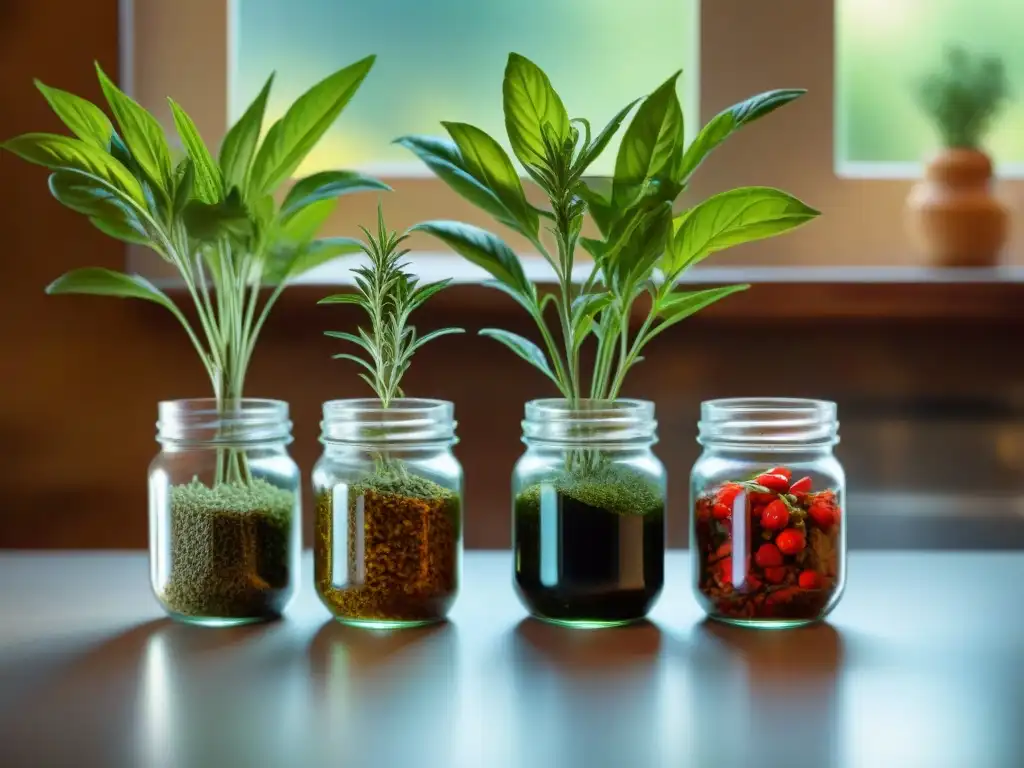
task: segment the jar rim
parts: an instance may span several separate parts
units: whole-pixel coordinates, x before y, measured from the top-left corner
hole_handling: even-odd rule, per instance
[[[324,444],[375,444],[456,443],[455,435],[454,404],[450,401],[428,398],[396,398],[385,408],[377,398],[348,398],[323,402],[320,441]]]
[[[837,405],[834,401],[788,397],[737,397],[716,399],[702,402],[697,441],[702,445],[747,445],[756,447],[775,446],[796,446],[819,447],[831,446],[839,442],[838,432]]]
[[[291,442],[292,423],[289,417],[289,405],[286,401],[266,398],[243,398],[227,401],[211,397],[159,401],[158,405],[157,442],[196,446],[211,445],[225,446],[245,444]]]
[[[523,441],[529,445],[534,443],[567,445],[580,444],[652,444],[657,441],[657,423],[654,417],[655,407],[653,401],[625,398],[611,400],[581,399],[571,405],[564,397],[529,400],[524,406],[525,417],[522,423]]]

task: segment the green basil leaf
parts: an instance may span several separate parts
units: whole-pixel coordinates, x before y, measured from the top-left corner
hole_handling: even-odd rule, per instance
[[[569,134],[570,123],[565,107],[544,72],[530,60],[516,53],[511,53],[508,58],[503,81],[503,105],[506,128],[513,151],[524,165],[546,165],[546,155],[543,125],[549,124],[560,145]]]
[[[676,82],[681,72],[677,72],[644,100],[631,122],[624,135],[616,160],[612,199],[616,206],[629,205],[639,196],[647,182],[662,173],[671,162],[678,146],[683,142],[683,118],[676,91]]]
[[[607,199],[598,191],[586,184],[580,183],[576,188],[576,194],[586,202],[588,212],[602,235],[607,236],[615,222],[617,213],[616,209],[612,206],[611,201]]]
[[[733,132],[802,96],[806,91],[802,89],[782,89],[761,93],[724,110],[707,123],[681,157],[672,177],[679,183],[685,184],[696,169],[707,155],[730,136]]]
[[[670,294],[657,307],[658,316],[663,319],[663,323],[659,325],[659,329],[676,323],[692,315],[710,305],[732,294],[748,289],[750,285],[734,285],[690,292],[676,291]]]
[[[543,350],[531,341],[516,334],[500,329],[486,328],[479,331],[479,335],[495,339],[510,349],[517,355],[528,362],[542,372],[557,385],[558,383]]]
[[[222,143],[219,154],[219,161],[225,192],[235,187],[244,188],[261,130],[267,101],[275,77],[272,73],[257,96],[247,109],[243,115],[227,133]]]
[[[126,202],[122,195],[107,182],[92,175],[75,169],[66,168],[55,171],[49,178],[49,187],[53,196],[66,207],[89,216],[93,224],[106,233],[118,239],[141,244],[149,244],[149,237],[145,227],[132,206]]]
[[[452,221],[431,221],[415,225],[410,231],[422,231],[441,240],[467,260],[483,268],[495,278],[526,297],[536,296],[534,286],[526,277],[519,259],[509,246],[492,233],[474,226]]]
[[[286,217],[317,201],[334,198],[347,194],[365,191],[392,191],[390,186],[373,178],[351,171],[325,171],[310,175],[296,182],[287,195],[282,205],[281,215]]]
[[[233,190],[223,201],[211,204],[191,199],[182,212],[182,218],[189,237],[197,241],[207,243],[226,237],[241,239],[251,236],[253,232],[253,222],[237,190]]]
[[[675,232],[665,258],[664,271],[669,279],[674,279],[680,272],[716,251],[740,244],[770,237],[789,231],[806,223],[820,213],[789,194],[777,189],[766,187],[744,187],[727,191],[711,197],[675,219]]]
[[[285,249],[271,257],[264,269],[263,283],[270,285],[277,285],[284,281],[294,279],[311,270],[344,255],[360,252],[363,246],[358,240],[342,237],[318,239],[295,248]],[[325,301],[319,303],[331,303]]]
[[[174,304],[165,294],[144,278],[138,275],[130,275],[103,268],[90,267],[70,271],[51,283],[46,289],[46,294],[83,294],[113,296],[124,298],[137,298],[154,302],[174,310]]]
[[[34,83],[63,123],[81,140],[105,152],[114,132],[113,126],[106,114],[98,107],[87,100],[69,92],[47,86],[38,79]]]
[[[444,122],[444,126],[456,144],[466,168],[472,176],[482,182],[503,204],[517,224],[519,230],[531,237],[536,237],[539,225],[538,213],[527,203],[519,176],[505,152],[495,140],[483,131],[471,125],[462,123]]]
[[[498,280],[485,280],[483,286],[499,290],[512,298],[529,313],[533,316],[538,310],[535,295],[522,293],[520,289],[512,287]]]
[[[173,99],[168,99],[177,131],[192,162],[192,170],[194,175],[193,190],[196,198],[205,203],[214,203],[220,200],[223,186],[220,170],[217,165],[190,117]]]
[[[405,136],[394,141],[413,152],[456,193],[492,216],[501,223],[519,231],[519,226],[508,209],[491,189],[482,181],[474,177],[467,167],[455,143],[444,139],[424,136]]]
[[[574,349],[579,349],[593,329],[593,319],[596,315],[607,307],[614,301],[614,296],[608,291],[600,293],[593,293],[580,295],[573,301],[571,309],[571,320]]]
[[[140,205],[145,206],[145,198],[140,183],[122,164],[106,153],[78,139],[54,134],[29,133],[8,140],[2,146],[25,160],[54,169],[74,169],[93,176],[108,183]]]
[[[173,189],[172,163],[170,153],[162,127],[155,117],[119,89],[105,74],[97,63],[96,68],[100,84],[120,128],[123,138],[134,158],[152,182],[158,185],[169,200]]]
[[[288,178],[334,122],[358,89],[373,65],[375,57],[369,56],[327,77],[298,98],[281,119],[273,125],[258,150],[247,183],[247,198],[254,198],[273,191],[279,183]]]
[[[195,186],[195,174],[194,165],[190,157],[186,156],[175,169],[174,176],[175,177],[173,207],[175,215],[180,214],[191,199]]]
[[[305,205],[283,221],[278,240],[284,244],[301,245],[311,241],[320,230],[335,210],[339,201],[334,198],[327,198]]]
[[[614,136],[630,111],[641,100],[637,99],[621,109],[584,150],[576,161],[575,166],[577,173],[582,174],[600,155]]]

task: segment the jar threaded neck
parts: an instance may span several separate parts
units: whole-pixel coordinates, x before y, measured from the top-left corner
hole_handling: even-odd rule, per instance
[[[159,402],[158,407],[157,441],[163,444],[232,446],[256,443],[290,443],[292,439],[288,403],[280,400],[248,398],[226,403],[213,398],[193,398]]]
[[[346,399],[324,402],[320,441],[324,444],[381,444],[454,443],[457,423],[454,419],[454,404],[448,401],[420,398],[401,398],[392,401],[386,409],[377,399]]]
[[[582,399],[573,404],[564,399],[539,399],[528,402],[525,407],[525,418],[522,423],[523,441],[527,443],[574,444],[586,445],[595,444],[653,444],[657,439],[657,423],[654,417],[654,406],[652,402],[632,399],[600,400]]]
[[[729,398],[702,402],[699,426],[698,443],[705,446],[802,447],[830,447],[839,441],[838,434],[837,405],[831,401],[791,398]]]

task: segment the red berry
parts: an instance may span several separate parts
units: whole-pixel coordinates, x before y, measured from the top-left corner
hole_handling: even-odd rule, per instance
[[[755,481],[758,485],[763,486],[769,490],[778,493],[784,493],[788,491],[789,487],[789,480],[784,475],[776,474],[767,473],[756,476]]]
[[[812,485],[812,481],[810,477],[805,476],[792,483],[790,487],[789,492],[795,495],[800,496],[810,492]]]
[[[760,521],[762,527],[771,530],[780,530],[784,528],[788,525],[790,515],[787,506],[781,500],[776,499],[761,510]]]
[[[786,555],[795,555],[804,549],[806,544],[804,534],[800,531],[794,528],[790,528],[781,532],[775,539],[775,543],[779,551]]]
[[[732,584],[732,557],[726,557],[716,565],[718,580],[723,584]]]
[[[800,573],[798,581],[799,586],[804,589],[820,589],[822,585],[822,580],[820,574],[812,570],[805,570]]]
[[[785,580],[786,571],[785,567],[775,566],[773,567],[764,568],[764,576],[766,581],[773,584],[778,584]]]
[[[780,475],[784,477],[789,481],[792,477],[792,471],[786,467],[780,466],[768,470],[767,474],[773,474]]]
[[[718,503],[724,504],[730,507],[733,505],[735,499],[743,490],[742,486],[730,483],[718,490],[715,500]]]
[[[836,522],[836,514],[833,506],[823,501],[816,501],[808,508],[808,514],[817,526],[824,529],[830,528]]]
[[[767,505],[776,499],[777,495],[773,493],[753,492],[749,494],[749,500],[751,504],[756,504]]]
[[[755,555],[755,561],[758,566],[764,569],[781,565],[783,561],[781,552],[775,544],[769,543],[765,543],[760,546]]]
[[[721,503],[715,503],[712,510],[713,517],[718,520],[722,520],[730,517],[732,513],[731,507]]]

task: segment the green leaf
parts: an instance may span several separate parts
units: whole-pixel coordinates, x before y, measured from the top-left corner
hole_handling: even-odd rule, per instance
[[[162,305],[173,311],[175,307],[170,298],[144,278],[138,275],[130,275],[103,268],[90,267],[70,271],[51,283],[46,289],[46,294],[83,294],[113,296],[124,298],[136,298],[151,301]]]
[[[539,221],[537,213],[527,202],[519,176],[505,152],[495,140],[483,131],[471,125],[462,123],[444,122],[444,126],[456,144],[466,168],[473,177],[483,183],[502,203],[518,226],[519,230],[531,237],[536,237]]]
[[[673,176],[676,181],[685,184],[696,169],[707,155],[730,136],[733,132],[802,96],[806,91],[802,89],[783,89],[761,93],[724,110],[707,123],[681,157]]]
[[[225,193],[234,187],[245,189],[245,183],[260,134],[267,101],[275,77],[272,73],[257,96],[242,116],[226,134],[219,153],[219,161]]]
[[[199,200],[206,203],[213,203],[221,200],[223,185],[220,170],[197,130],[190,116],[172,99],[168,99],[177,131],[191,160],[194,176],[193,191]]]
[[[519,160],[526,165],[546,165],[546,156],[543,125],[550,125],[560,143],[568,136],[570,125],[566,109],[545,73],[530,60],[516,53],[511,53],[508,58],[503,81],[503,104],[506,128],[512,148]]]
[[[474,177],[467,167],[455,143],[439,138],[423,136],[405,136],[394,141],[413,152],[457,194],[486,212],[503,224],[519,231],[519,226],[511,212],[497,196],[482,180]]]
[[[173,195],[173,210],[175,215],[179,215],[184,209],[192,197],[195,186],[195,169],[191,159],[187,155],[174,170],[175,179]]]
[[[332,124],[355,93],[373,65],[375,57],[369,56],[327,77],[297,99],[280,120],[272,126],[257,152],[247,184],[248,197],[257,197],[274,190],[279,183],[290,177],[295,170]]]
[[[671,293],[657,306],[657,313],[664,321],[662,325],[672,325],[692,315],[710,305],[732,294],[748,289],[750,285],[733,285],[690,292],[678,291]]]
[[[116,189],[126,193],[130,199],[141,205],[145,206],[145,198],[140,184],[125,166],[106,153],[80,140],[55,134],[29,133],[10,139],[1,146],[28,161],[54,169],[74,169],[89,174],[110,184]]]
[[[264,283],[274,285],[287,280],[296,278],[313,269],[344,255],[360,252],[362,248],[360,241],[351,238],[335,237],[316,240],[291,250],[290,255],[282,259],[275,259],[265,267]]]
[[[408,312],[413,311],[422,305],[431,297],[443,290],[451,284],[452,280],[451,278],[441,280],[418,286],[413,292],[409,300]]]
[[[346,341],[357,345],[372,355],[374,354],[374,350],[367,340],[359,336],[347,332],[335,331],[325,331],[324,335],[328,337]],[[328,303],[322,299],[319,304]],[[360,298],[357,294],[345,294],[348,295],[356,295],[357,299]],[[362,303],[358,301],[350,303]],[[333,303],[340,303],[338,302],[330,302]]]
[[[312,240],[320,230],[335,210],[338,203],[337,199],[331,198],[325,198],[298,209],[284,221],[278,237],[280,243],[295,245],[301,245]]]
[[[66,168],[55,171],[49,178],[49,187],[53,196],[66,207],[89,216],[92,223],[105,233],[118,239],[133,243],[150,244],[147,230],[133,208],[125,201],[121,194],[106,181],[87,173],[74,169]]]
[[[511,297],[532,315],[535,315],[538,311],[538,306],[535,294],[532,293],[528,294],[521,293],[520,289],[509,286],[497,280],[486,280],[483,285],[500,291]]]
[[[237,190],[233,190],[224,201],[212,204],[191,200],[181,213],[189,237],[200,242],[208,243],[224,237],[244,238],[252,234],[252,220]]]
[[[683,124],[682,113],[676,92],[676,82],[681,72],[677,72],[644,100],[625,133],[616,160],[612,199],[617,206],[628,205],[639,196],[647,182],[662,173],[671,162],[677,147],[683,143]]]
[[[415,225],[410,231],[421,231],[438,238],[470,262],[482,267],[496,279],[525,296],[531,296],[535,294],[534,286],[526,277],[519,259],[509,246],[493,234],[474,226],[452,221],[431,221]]]
[[[516,334],[504,330],[487,328],[479,331],[479,335],[495,339],[509,348],[517,355],[528,362],[542,372],[557,385],[557,380],[551,369],[547,358],[542,349],[532,342]]]
[[[610,200],[606,199],[600,192],[585,184],[581,183],[576,188],[576,194],[586,202],[589,213],[602,235],[607,236],[615,222],[617,211],[612,205]]]
[[[354,355],[343,353],[332,355],[332,359],[342,359],[357,363],[372,374],[375,374],[375,369],[370,363]],[[373,383],[364,377],[364,379],[376,392],[376,388]]]
[[[579,349],[593,328],[593,317],[610,305],[614,300],[614,296],[609,292],[603,292],[579,295],[573,302],[572,307],[571,320],[574,349]]]
[[[344,293],[329,296],[319,300],[317,304],[355,304],[364,305],[363,297],[358,293]],[[328,336],[334,332],[326,332]]]
[[[583,151],[575,164],[578,173],[581,173],[597,159],[614,136],[630,111],[641,100],[637,99],[630,103],[614,116],[598,135]]]
[[[325,171],[313,174],[297,181],[288,193],[282,205],[281,216],[286,217],[311,204],[320,200],[336,198],[346,194],[367,191],[391,191],[391,187],[376,179],[351,171]]]
[[[716,251],[740,244],[782,234],[802,225],[818,216],[819,212],[781,190],[767,187],[742,187],[718,194],[704,201],[675,219],[675,232],[666,255],[664,270],[668,278],[672,279],[682,271]]]
[[[131,152],[133,157],[149,178],[163,190],[166,196],[170,198],[173,188],[172,164],[169,149],[161,126],[154,116],[125,94],[108,78],[97,62],[96,69],[100,84],[120,128],[124,140]]]
[[[106,152],[114,131],[112,123],[101,109],[87,100],[69,92],[47,86],[38,79],[34,83],[63,122],[78,138],[96,148]]]
[[[461,328],[444,328],[426,334],[416,340],[409,350],[409,354],[419,349],[427,343],[431,341],[446,335],[459,334],[466,332]]]

